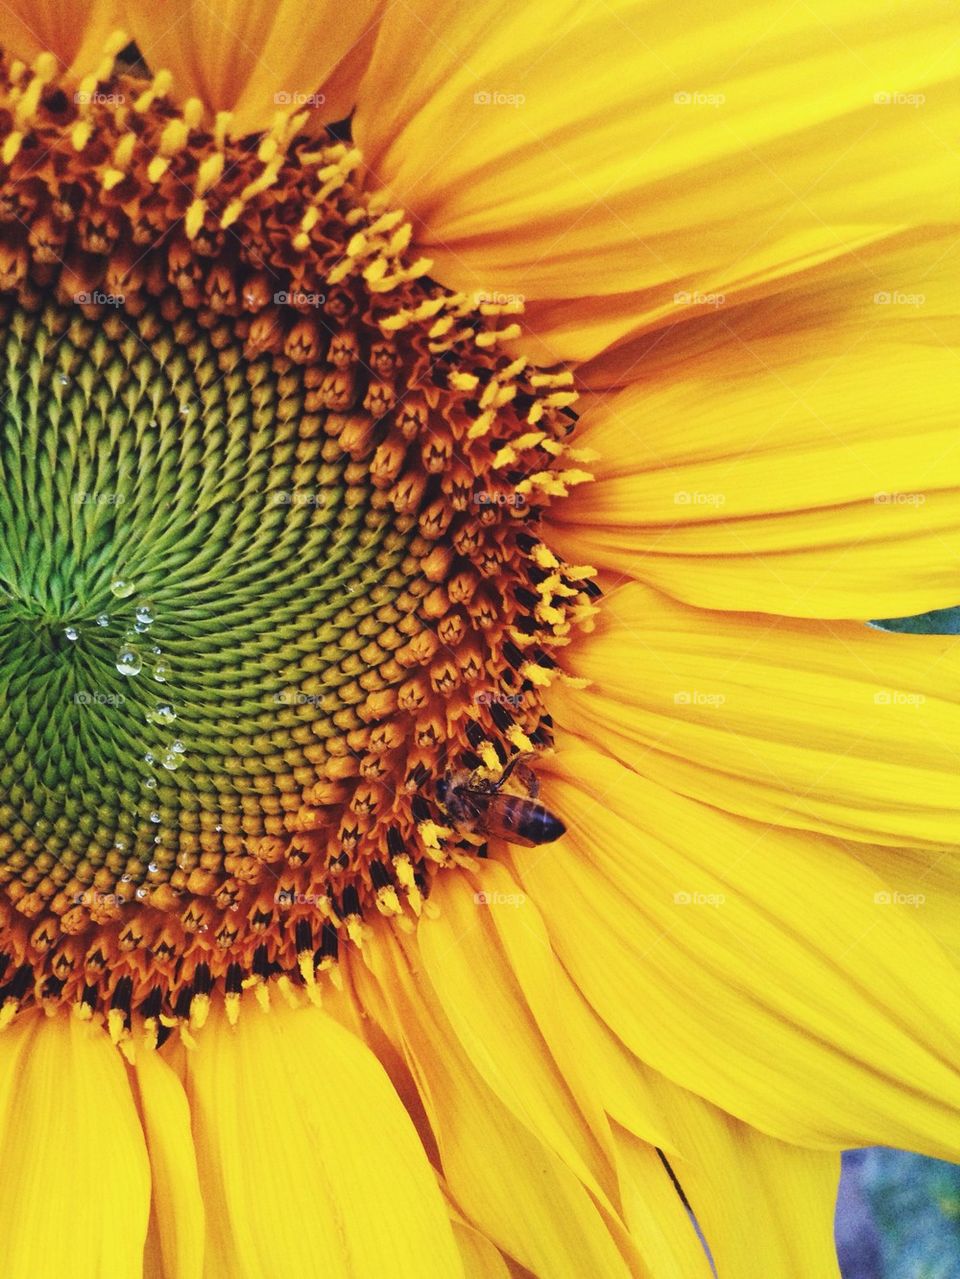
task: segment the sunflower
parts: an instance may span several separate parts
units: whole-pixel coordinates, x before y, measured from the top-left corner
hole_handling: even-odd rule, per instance
[[[842,1147],[882,1142],[952,1159],[960,1147],[960,998],[955,927],[959,671],[948,640],[881,634],[862,621],[956,604],[960,459],[954,412],[957,60],[951,17],[941,4],[743,2],[709,19],[696,6],[624,0],[543,5],[224,3],[26,5],[4,8],[0,70],[0,659],[4,756],[0,764],[2,1237],[9,1276],[666,1276],[836,1276],[831,1221]]]

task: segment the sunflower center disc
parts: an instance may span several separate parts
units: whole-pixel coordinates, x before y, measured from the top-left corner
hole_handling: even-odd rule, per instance
[[[139,1014],[156,1042],[175,1021],[200,1022],[217,986],[235,1016],[242,990],[279,974],[310,991],[345,943],[362,944],[371,917],[418,913],[436,870],[484,852],[482,837],[444,797],[452,774],[494,785],[512,758],[550,745],[550,724],[541,696],[557,665],[551,654],[593,610],[587,569],[564,566],[535,531],[541,509],[587,476],[569,442],[574,397],[566,370],[538,370],[500,347],[519,335],[515,309],[442,289],[409,251],[410,225],[363,185],[359,154],[341,142],[306,139],[288,119],[266,136],[233,142],[189,103],[180,115],[165,80],[141,81],[101,69],[89,93],[66,95],[43,57],[33,69],[0,61],[0,727],[0,1025],[24,1005],[78,1002],[123,1039]]]

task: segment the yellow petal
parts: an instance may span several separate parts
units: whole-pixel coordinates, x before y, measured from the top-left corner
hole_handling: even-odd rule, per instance
[[[590,737],[619,758],[672,789],[758,820],[808,828],[863,842],[957,848],[960,838],[957,742],[960,738],[960,666],[956,637],[891,635],[857,624],[718,613],[689,608],[634,583],[612,593],[604,600],[599,629],[570,652],[569,669],[592,683],[584,689],[558,685],[551,690],[554,714],[560,723]]]
[[[587,561],[616,576],[627,574],[702,607],[821,617],[903,617],[958,601],[956,563],[960,556],[960,439],[956,427],[957,360],[916,307],[864,303],[864,328],[840,323],[802,332],[788,322],[780,334],[729,340],[674,369],[646,370],[641,381],[616,394],[594,398],[584,414],[578,442],[600,454],[590,467],[597,481],[581,487],[551,512],[551,546],[577,562]],[[902,326],[900,310],[914,311],[912,332]],[[896,338],[886,332],[883,319],[889,319]]]
[[[464,1279],[510,1279],[510,1273],[502,1256],[496,1247],[478,1231],[463,1222],[454,1222],[453,1231],[460,1253],[464,1271]]]
[[[3,1169],[3,1192],[0,1196],[0,1230],[3,1240],[3,1274],[11,1279],[35,1279],[39,1275],[108,1275],[123,1279],[140,1279],[150,1197],[150,1175],[143,1135],[122,1059],[102,1029],[65,1014],[52,1017],[23,1015],[0,1037],[0,1096],[5,1102],[0,1120],[0,1165]]]
[[[133,1069],[149,1153],[152,1182],[150,1241],[156,1256],[155,1276],[174,1275],[179,1279],[199,1279],[203,1272],[205,1223],[188,1103],[180,1080],[160,1052],[139,1051]]]
[[[418,937],[424,971],[461,1045],[480,1075],[504,1105],[565,1162],[599,1199],[609,1204],[611,1185],[600,1186],[608,1170],[531,1014],[504,952],[499,946],[490,915],[526,909],[520,893],[506,898],[499,893],[477,893],[464,876],[441,875],[430,898],[440,910],[438,918],[421,920]]]
[[[549,933],[534,900],[524,892],[507,867],[490,859],[476,871],[475,885],[488,905],[486,909],[527,1007],[598,1142],[612,1160],[613,1154],[608,1115],[653,1145],[671,1152],[675,1142],[658,1103],[605,1024],[598,1020],[558,961],[551,946]],[[485,967],[477,970],[474,979],[480,989],[487,991]],[[427,937],[427,924],[423,925],[422,936]]]
[[[412,980],[407,960],[395,941],[384,931],[368,953],[372,975],[357,966],[356,979],[366,1006],[381,999],[389,1006],[437,1139],[445,1181],[461,1214],[501,1250],[535,1273],[557,1279],[580,1279],[587,1273],[625,1279],[635,1267],[635,1254],[620,1224],[601,1212],[571,1170],[505,1108],[475,1070],[425,982]],[[371,1002],[368,987],[375,977],[378,991]]]
[[[768,293],[793,272],[845,256],[908,226],[954,219],[956,157],[958,57],[953,19],[938,0],[896,4],[878,21],[871,0],[756,0],[707,12],[693,0],[667,5],[625,0],[590,7],[574,0],[528,5],[469,6],[452,0],[414,0],[389,7],[359,101],[355,132],[373,170],[411,212],[438,279],[466,290],[518,294],[546,309],[531,316],[546,345],[564,359],[584,359],[646,319],[666,323],[701,306],[700,297]]]
[[[885,1143],[956,1158],[960,1144],[960,975],[923,927],[916,911],[891,909],[881,897],[885,886],[836,841],[755,825],[673,794],[565,736],[546,789],[552,806],[567,824],[568,834],[538,856],[517,851],[512,859],[525,891],[540,905],[560,960],[596,1010],[636,1056],[676,1082],[765,1132],[796,1144],[829,1147]]]
[[[225,1277],[258,1279],[265,1274],[315,1274],[373,1279],[430,1276],[440,1279],[460,1274],[459,1259],[442,1196],[412,1125],[376,1058],[357,1038],[318,1008],[277,1009],[268,1013],[246,1012],[232,1032],[220,1010],[213,1011],[199,1047],[188,1056],[188,1085],[208,1227],[207,1253]]]
[[[105,44],[113,31],[122,26],[118,0],[77,0],[68,4],[63,0],[8,0],[3,7],[1,44],[7,50],[30,63],[41,52],[52,51],[73,76],[81,76],[95,68],[101,61]]]
[[[231,132],[238,135],[266,128],[280,110],[307,110],[322,120],[335,120],[349,113],[363,67],[369,55],[381,0],[363,0],[347,5],[305,0],[221,0],[215,5],[193,0],[178,4],[175,17],[163,6],[126,0],[126,25],[132,31],[151,68],[167,67],[173,72],[175,92],[182,98],[197,96],[212,110],[232,110]]]
[[[797,1275],[839,1279],[833,1232],[834,1211],[840,1168],[840,1156],[786,1145],[747,1126],[663,1081],[676,1100],[671,1108],[682,1133],[685,1156],[669,1161],[707,1241],[720,1276],[762,1276],[766,1279],[785,1279]],[[655,1154],[631,1134],[620,1129],[618,1143],[624,1174],[636,1187],[631,1202],[633,1234],[656,1231],[647,1196]]]

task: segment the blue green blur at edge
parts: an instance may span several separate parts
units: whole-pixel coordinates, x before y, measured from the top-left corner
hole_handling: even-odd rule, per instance
[[[838,1207],[838,1242],[844,1279],[960,1279],[960,1168],[900,1151],[877,1149],[849,1153],[844,1162],[844,1175]],[[871,627],[892,632],[923,635],[960,635],[960,605],[914,616],[871,621]]]
[[[869,623],[872,627],[894,632],[933,635],[945,635],[960,634],[960,605],[950,608],[935,610],[915,616],[873,621]]]

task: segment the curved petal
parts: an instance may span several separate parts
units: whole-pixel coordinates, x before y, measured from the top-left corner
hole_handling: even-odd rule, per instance
[[[465,1223],[455,1220],[453,1224],[454,1235],[459,1249],[464,1270],[464,1279],[510,1279],[510,1272],[499,1250],[481,1233]]]
[[[359,99],[355,134],[374,172],[412,215],[419,243],[434,259],[437,279],[465,290],[524,295],[532,305],[531,324],[560,359],[584,360],[645,320],[668,321],[706,295],[769,292],[794,271],[847,256],[907,226],[954,219],[956,156],[958,57],[952,19],[938,0],[894,3],[878,23],[871,0],[753,0],[706,14],[697,1],[617,0],[597,6],[562,0],[517,6],[470,6],[451,0],[415,0],[389,7]]]
[[[144,1270],[157,1276],[174,1275],[179,1279],[199,1279],[203,1275],[205,1223],[188,1103],[180,1079],[161,1054],[154,1051],[139,1051],[136,1056],[133,1071],[149,1153],[152,1178],[152,1199],[148,1250],[154,1252],[154,1271]]]
[[[4,1274],[12,1279],[31,1279],[38,1275],[108,1275],[123,1279],[140,1279],[150,1200],[150,1172],[141,1128],[121,1057],[102,1028],[66,1014],[48,1018],[38,1013],[21,1015],[0,1040],[0,1164],[4,1172],[0,1206]]]
[[[676,1133],[664,1118],[664,1109],[644,1070],[596,1019],[562,969],[534,901],[521,892],[507,867],[492,861],[478,866],[472,886],[460,876],[440,876],[431,899],[440,913],[421,922],[418,934],[425,969],[462,1046],[494,1091],[517,1114],[516,1097],[540,1084],[548,1061],[555,1060],[611,1164],[620,1172],[616,1191],[626,1211],[642,1197],[644,1219],[630,1234],[651,1275],[710,1276],[707,1258],[654,1147],[675,1149]],[[625,1181],[608,1112],[644,1138],[638,1166]],[[551,1145],[549,1123],[529,1117],[541,1107],[554,1107],[553,1091],[547,1087],[539,1104],[529,1103],[521,1117]],[[539,1061],[532,1064],[522,1042],[530,1032],[515,1029],[525,1018],[540,1028],[544,1039]]]
[[[447,1278],[462,1273],[446,1210],[436,1180],[411,1123],[376,1058],[355,1036],[317,1008],[245,1013],[234,1031],[218,1009],[197,1051],[187,1056],[188,1082],[202,1188],[207,1206],[207,1256],[233,1279],[279,1273],[310,1274],[376,1279],[385,1275]],[[284,1204],[283,1222],[278,1222],[278,1204]]]
[[[549,802],[567,823],[568,835],[539,853],[511,856],[522,885],[544,912],[554,950],[594,1008],[636,1056],[667,1077],[769,1135],[794,1144],[831,1148],[882,1142],[956,1159],[960,1148],[960,975],[922,926],[915,911],[889,909],[881,882],[834,841],[746,822],[671,793],[600,753],[566,738],[550,765]]]
[[[762,1276],[766,1279],[790,1279],[796,1275],[815,1275],[819,1279],[840,1279],[833,1236],[834,1207],[840,1170],[840,1156],[786,1145],[742,1124],[696,1098],[671,1087],[678,1100],[673,1109],[676,1120],[683,1114],[682,1135],[686,1158],[671,1161],[671,1167],[708,1242],[719,1275],[732,1279]],[[625,1177],[639,1188],[630,1200],[637,1232],[648,1226],[647,1204],[639,1189],[649,1181],[650,1150],[628,1132],[619,1133],[618,1146]]]
[[[174,91],[181,97],[198,96],[213,110],[232,110],[231,132],[237,136],[267,127],[278,112],[294,107],[309,110],[323,120],[343,118],[352,106],[361,74],[372,49],[372,39],[383,0],[363,0],[347,5],[309,0],[220,0],[215,6],[202,0],[177,0],[165,5],[137,0],[124,0],[126,22],[152,69],[169,68],[174,75]]]
[[[893,635],[852,623],[824,623],[769,616],[715,613],[686,607],[646,587],[633,583],[611,593],[603,602],[597,631],[569,650],[568,670],[590,682],[586,689],[557,684],[550,692],[556,721],[593,740],[621,760],[673,790],[756,820],[816,830],[856,841],[956,849],[960,841],[960,795],[956,781],[960,750],[960,676],[955,637]]]
[[[636,1256],[621,1224],[598,1206],[568,1166],[507,1109],[478,1073],[427,985],[412,975],[408,957],[385,929],[367,952],[368,967],[353,965],[359,994],[367,1009],[383,1004],[416,1079],[439,1147],[445,1181],[458,1210],[501,1251],[537,1275],[550,1275],[552,1279],[577,1279],[585,1273],[624,1279],[636,1269]]]
[[[957,602],[956,560],[960,557],[960,437],[956,429],[957,357],[916,309],[912,324],[898,316],[899,306],[867,303],[863,328],[850,321],[805,330],[787,307],[766,318],[776,336],[757,335],[755,318],[714,349],[685,360],[679,368],[643,369],[644,377],[617,394],[589,398],[578,441],[600,455],[590,466],[596,482],[580,486],[550,512],[551,544],[577,564],[586,560],[614,576],[628,574],[703,607],[821,617],[905,616]]]
[[[41,52],[51,51],[72,76],[82,75],[93,69],[100,61],[108,39],[122,24],[119,0],[81,0],[68,4],[61,0],[5,0],[0,21],[0,45],[30,62]]]

